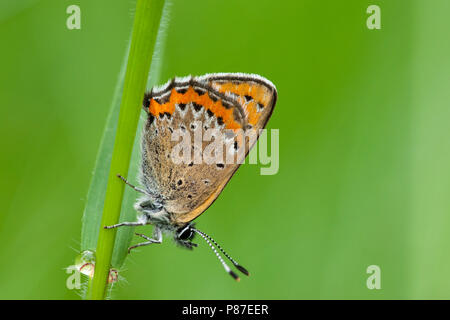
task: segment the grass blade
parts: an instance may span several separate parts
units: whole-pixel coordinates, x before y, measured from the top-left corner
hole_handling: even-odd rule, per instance
[[[96,262],[94,278],[89,295],[93,299],[103,299],[106,293],[107,283],[115,242],[116,230],[105,230],[100,227],[98,214],[93,217],[89,214],[101,206],[101,202],[105,199],[101,222],[101,226],[117,223],[121,210],[124,186],[116,176],[117,172],[127,176],[141,108],[140,108],[149,70],[164,2],[163,0],[138,0],[126,73],[119,115],[117,120],[117,112],[114,101],[109,117],[98,158],[94,177],[88,195],[88,201],[83,219],[82,242],[82,250],[95,250],[96,256]],[[100,165],[100,160],[111,158],[111,139],[115,140],[110,166]],[[105,198],[103,196],[105,180],[97,177],[106,176],[105,172],[109,172]],[[114,123],[118,123],[115,139],[111,133],[115,131]],[[122,259],[116,258],[115,263],[122,264],[124,255]],[[98,237],[97,243],[95,235],[97,231]],[[125,241],[129,241],[125,234]],[[92,231],[96,227],[96,232]]]
[[[158,33],[150,71],[147,82],[147,90],[159,83],[162,65],[161,62],[164,51],[164,46],[169,14],[170,2],[166,1],[164,5],[163,12]],[[128,228],[119,228],[117,232],[113,255],[111,264],[113,268],[120,269],[124,262],[127,255],[128,248],[134,235],[134,227]],[[131,159],[128,180],[134,184],[138,184],[137,179],[137,174],[141,155],[140,151],[141,143],[140,134],[147,117],[145,112],[141,111],[141,116],[139,122],[137,131],[138,135],[136,138]],[[136,218],[136,212],[132,206],[136,200],[137,192],[130,188],[126,188],[124,193],[120,221],[134,221]]]
[[[129,51],[128,46],[122,65],[121,70],[117,79],[117,83],[98,152],[92,178],[88,192],[86,204],[82,219],[81,244],[81,252],[86,254],[81,254],[79,258],[79,264],[90,262],[94,263],[93,253],[96,249],[106,190],[107,183],[118,120],[124,80]],[[169,14],[170,2],[166,1],[164,7],[149,75],[147,82],[147,90],[159,82],[161,70],[161,61],[163,54],[165,39],[167,22]],[[119,270],[123,264],[130,244],[134,234],[134,228],[122,228],[117,230],[115,248],[112,261],[112,267]],[[121,221],[133,221],[136,217],[136,213],[133,207],[136,197],[136,192],[130,188],[126,187],[122,206]],[[140,137],[136,137],[129,169],[131,182],[137,174],[140,159]],[[139,121],[137,133],[141,132],[142,126],[146,119],[145,113],[141,112],[141,117]]]
[[[88,251],[94,252],[96,248],[104,202],[108,177],[114,144],[115,134],[119,115],[121,95],[123,88],[123,84],[126,67],[126,60],[128,56],[128,49],[119,75],[111,107],[107,119],[95,165],[92,178],[88,192],[86,204],[82,219],[81,244],[81,252]]]

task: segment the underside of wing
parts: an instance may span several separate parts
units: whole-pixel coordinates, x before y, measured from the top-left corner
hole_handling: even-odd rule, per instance
[[[161,205],[171,214],[173,223],[180,225],[193,220],[208,208],[219,195],[251,147],[244,142],[244,133],[251,129],[258,130],[264,128],[271,114],[276,101],[276,89],[270,81],[256,75],[234,74],[212,74],[199,77],[175,78],[162,86],[154,88],[144,96],[143,109],[148,113],[148,119],[144,131],[142,143],[142,159],[141,182],[152,197],[152,201]],[[216,137],[198,142],[196,136],[206,136],[209,129],[216,129],[233,142],[223,146],[223,158],[215,161],[205,161],[206,155],[211,154],[211,141],[216,141]],[[183,135],[185,132],[189,137],[189,158],[173,159],[179,151],[181,140],[173,137]],[[245,154],[240,153],[243,145]]]
[[[145,95],[143,107],[149,115],[144,131],[142,143],[142,159],[141,182],[151,196],[153,202],[162,206],[170,213],[173,223],[181,225],[194,219],[209,207],[220,193],[239,164],[235,161],[227,163],[224,158],[216,160],[205,156],[215,153],[210,151],[212,142],[216,138],[204,139],[208,130],[238,132],[246,126],[246,120],[244,112],[240,104],[236,101],[215,90],[203,83],[190,78],[176,78],[165,85],[154,89]],[[222,150],[224,154],[234,151],[224,147]],[[189,146],[184,147],[187,140]]]
[[[271,115],[277,99],[277,92],[275,86],[268,80],[258,75],[238,73],[219,73],[215,74],[210,74],[197,78],[197,80],[203,82],[224,95],[234,98],[242,107],[244,111],[248,125],[247,128],[252,128],[256,130],[263,129],[266,125]]]

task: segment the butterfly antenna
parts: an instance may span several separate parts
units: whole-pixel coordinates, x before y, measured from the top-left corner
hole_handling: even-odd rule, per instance
[[[194,228],[193,229],[193,230],[207,238],[213,242],[219,249],[233,264],[237,269],[246,275],[249,276],[249,272],[242,266],[236,261],[228,254],[225,251],[214,239],[205,233],[201,231]]]
[[[216,249],[212,244],[208,238],[200,231],[194,228],[191,229],[198,234],[207,242],[210,247],[214,252],[219,260],[222,264],[226,272],[230,274],[235,280],[240,281],[240,279],[237,274],[233,272],[230,268],[225,262]]]

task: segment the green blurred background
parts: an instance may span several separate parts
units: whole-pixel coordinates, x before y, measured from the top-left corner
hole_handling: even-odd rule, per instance
[[[213,206],[197,220],[199,228],[212,235],[253,274],[237,284],[228,276],[204,242],[194,252],[178,249],[169,238],[160,246],[145,248],[129,256],[121,273],[125,279],[114,288],[113,299],[340,299],[450,298],[450,193],[450,44],[448,15],[450,4],[448,0],[344,1],[276,1],[262,0],[194,1],[172,0],[160,82],[176,76],[214,72],[247,72],[260,74],[275,82],[280,97],[268,127],[280,129],[280,170],[275,176],[261,176],[257,165],[243,165]],[[73,263],[80,244],[81,218],[99,144],[132,25],[135,1],[2,0],[0,4],[0,151],[0,299],[80,299],[76,291],[67,289],[65,267]],[[81,30],[66,29],[66,8],[73,3],[81,6]],[[372,4],[380,5],[382,30],[368,30],[366,8]],[[366,269],[370,264],[381,267],[381,290],[368,290]]]

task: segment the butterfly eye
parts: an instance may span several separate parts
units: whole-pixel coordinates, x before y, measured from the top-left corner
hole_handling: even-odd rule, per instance
[[[188,225],[177,230],[177,238],[180,240],[186,241],[188,240],[192,240],[194,233],[192,230],[190,225]]]

